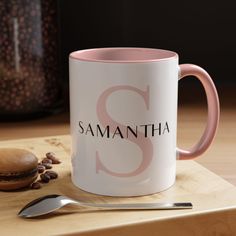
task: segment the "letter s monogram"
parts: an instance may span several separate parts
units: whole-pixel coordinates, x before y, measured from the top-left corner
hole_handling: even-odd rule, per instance
[[[139,166],[133,171],[126,173],[122,173],[114,172],[106,167],[99,158],[99,154],[96,150],[96,172],[102,171],[113,176],[120,177],[130,177],[138,175],[142,172],[148,167],[151,162],[153,155],[153,146],[151,141],[149,138],[145,137],[143,133],[138,131],[137,138],[133,137],[134,136],[126,138],[132,142],[139,146],[142,152],[142,160]],[[147,110],[149,109],[149,88],[148,86],[146,92],[132,86],[120,85],[121,86],[116,86],[109,88],[102,93],[98,100],[97,105],[97,112],[98,118],[101,123],[104,127],[109,124],[113,131],[118,125],[120,128],[122,133],[126,133],[126,128],[124,125],[120,124],[111,118],[106,109],[106,102],[109,96],[114,92],[121,90],[128,90],[136,93],[140,95],[144,100]]]

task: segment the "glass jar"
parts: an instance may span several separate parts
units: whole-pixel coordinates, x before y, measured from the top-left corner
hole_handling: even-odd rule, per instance
[[[0,119],[11,119],[26,118],[56,112],[60,107],[62,95],[61,92],[61,83],[59,75],[59,55],[57,1],[55,0],[1,0],[0,3]]]

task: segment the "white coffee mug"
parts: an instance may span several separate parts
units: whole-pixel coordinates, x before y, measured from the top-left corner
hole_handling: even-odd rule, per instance
[[[137,48],[100,48],[72,52],[69,59],[70,69],[70,105],[72,148],[72,180],[75,185],[83,190],[97,194],[113,196],[137,196],[151,194],[165,190],[174,184],[176,173],[176,159],[191,159],[200,155],[209,147],[215,135],[219,119],[219,104],[217,92],[213,83],[206,71],[196,65],[188,64],[178,65],[178,56],[175,52],[157,49]],[[202,83],[206,92],[208,105],[208,120],[204,133],[196,145],[187,151],[178,149],[176,145],[177,121],[177,102],[178,80],[187,75],[196,76]]]

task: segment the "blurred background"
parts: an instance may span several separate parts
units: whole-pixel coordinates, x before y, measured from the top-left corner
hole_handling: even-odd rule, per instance
[[[233,96],[236,91],[236,80],[233,70],[235,63],[236,45],[235,47],[236,37],[234,31],[236,19],[236,6],[233,0],[228,0],[227,2],[208,0],[189,1],[187,0],[171,1],[149,0],[124,0],[114,1],[104,0],[96,1],[88,0],[84,1],[72,0],[68,1],[60,0],[61,18],[62,61],[63,76],[67,82],[68,78],[68,53],[75,50],[86,48],[121,46],[127,46],[161,48],[176,51],[180,57],[180,63],[191,63],[196,64],[206,69],[212,77],[218,90],[220,98],[225,106],[232,105],[236,105],[235,100]],[[196,78],[182,80],[179,84],[179,105],[183,104],[205,103],[205,96],[200,84]]]
[[[69,81],[68,74],[68,56],[70,52],[81,49],[101,47],[144,47],[168,49],[175,51],[180,55],[180,63],[191,63],[196,64],[206,69],[212,77],[218,90],[222,106],[236,106],[234,96],[236,85],[234,70],[236,48],[235,44],[236,40],[235,28],[236,16],[235,12],[236,8],[233,0],[228,0],[227,4],[220,1],[191,1],[183,0],[177,1],[141,0],[101,0],[97,1],[91,0],[82,1],[78,0],[0,0],[0,95],[1,99],[0,106],[0,119],[5,121],[26,119],[68,111],[68,85]],[[179,106],[198,103],[206,104],[204,91],[196,78],[182,80],[179,84]]]

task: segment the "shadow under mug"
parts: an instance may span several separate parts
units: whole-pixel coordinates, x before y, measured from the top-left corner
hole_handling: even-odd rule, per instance
[[[166,50],[142,48],[97,48],[72,52],[69,59],[70,73],[70,103],[72,150],[72,182],[78,187],[86,191],[97,194],[113,196],[137,196],[151,194],[165,190],[175,183],[176,171],[176,159],[185,160],[194,158],[205,152],[212,142],[216,132],[219,120],[219,102],[217,92],[213,82],[207,72],[198,66],[190,64],[179,65],[177,53]],[[206,127],[202,136],[195,146],[186,151],[176,147],[178,80],[190,75],[197,77],[201,82],[205,90],[208,104],[208,117]]]

